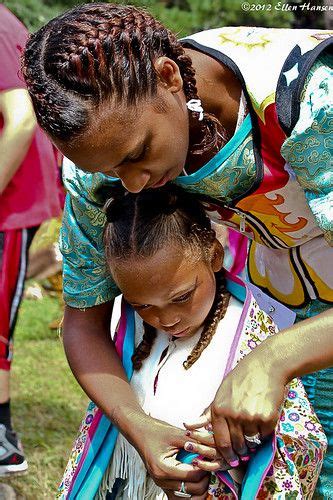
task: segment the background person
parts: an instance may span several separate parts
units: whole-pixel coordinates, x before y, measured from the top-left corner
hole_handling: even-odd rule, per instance
[[[60,214],[60,202],[58,192],[56,163],[52,145],[43,132],[38,127],[30,98],[20,74],[20,57],[28,36],[27,28],[1,3],[0,8],[0,55],[1,59],[0,76],[0,451],[0,476],[26,470],[27,466],[20,443],[12,427],[10,405],[10,370],[13,352],[13,336],[18,310],[22,296],[27,265],[28,250],[34,235],[41,222]]]

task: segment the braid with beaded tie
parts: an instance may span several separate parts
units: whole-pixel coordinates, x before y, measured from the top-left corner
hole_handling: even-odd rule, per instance
[[[173,60],[178,65],[183,81],[183,90],[188,102],[198,101],[195,74],[190,57],[185,52],[181,44],[172,33],[146,11],[132,6],[124,6],[105,3],[90,3],[75,8],[52,20],[29,38],[23,60],[23,74],[34,105],[39,124],[54,139],[67,142],[77,138],[87,130],[94,111],[106,101],[116,104],[137,105],[144,100],[154,97],[157,93],[158,75],[154,67],[155,60],[162,55]],[[190,146],[190,154],[200,154],[209,150],[218,151],[224,140],[222,126],[215,116],[202,112],[200,135],[202,142]],[[197,121],[199,112],[190,109],[189,113]]]

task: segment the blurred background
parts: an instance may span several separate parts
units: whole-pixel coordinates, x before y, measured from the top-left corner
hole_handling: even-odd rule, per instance
[[[256,5],[273,5],[272,11],[258,10],[249,11],[242,9],[242,0],[137,0],[135,1],[117,1],[113,3],[130,4],[145,7],[169,27],[182,36],[205,29],[229,25],[233,26],[242,25],[274,27],[306,27],[323,28],[328,23],[329,13],[319,7],[333,5],[332,1],[317,0],[280,2],[274,0],[270,2],[265,0],[247,2]],[[74,0],[10,0],[3,3],[19,17],[30,30],[34,30],[58,14],[80,3]],[[304,5],[309,6],[301,10],[294,11],[293,6]]]

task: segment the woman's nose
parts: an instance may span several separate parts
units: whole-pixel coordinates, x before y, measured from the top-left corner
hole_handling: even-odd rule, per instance
[[[140,192],[146,186],[150,179],[150,173],[146,171],[138,171],[133,169],[128,165],[126,169],[126,165],[121,172],[118,172],[118,176],[120,179],[123,185],[129,192],[136,193]]]

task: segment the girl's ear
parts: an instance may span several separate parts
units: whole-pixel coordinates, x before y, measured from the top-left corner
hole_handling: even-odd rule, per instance
[[[213,243],[212,253],[211,262],[212,269],[214,273],[215,273],[221,270],[223,265],[224,256],[224,252],[223,247],[220,242],[216,239]]]
[[[182,90],[183,86],[183,82],[178,65],[171,59],[162,55],[161,57],[157,58],[154,64],[155,69],[160,79],[162,85],[166,88],[172,93],[176,93]]]

